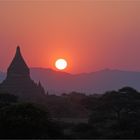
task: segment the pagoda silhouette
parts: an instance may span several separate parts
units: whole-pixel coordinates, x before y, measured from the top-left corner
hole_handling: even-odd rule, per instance
[[[26,63],[25,62],[21,54],[20,47],[18,46],[16,50],[16,52],[15,56],[12,61],[9,67],[8,68],[7,72],[7,76],[5,80],[0,84],[0,90],[7,93],[13,94],[17,96],[21,99],[29,101],[41,101],[46,95],[45,96],[45,91],[40,82],[38,84],[33,81],[30,77],[30,70]]]

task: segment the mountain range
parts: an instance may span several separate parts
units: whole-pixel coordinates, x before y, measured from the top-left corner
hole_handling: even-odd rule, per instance
[[[71,74],[64,72],[59,71],[55,71],[51,69],[39,68],[32,68],[30,69],[31,73],[31,78],[36,82],[41,82],[45,89],[50,94],[55,94],[59,95],[63,93],[68,93],[74,91],[81,92],[87,94],[94,94],[94,93],[98,94],[103,93],[106,91],[113,90],[117,90],[125,86],[130,86],[138,90],[140,90],[140,72],[126,71],[116,70],[106,69],[94,72],[88,73],[75,74]],[[0,82],[2,82],[7,74],[0,72]]]

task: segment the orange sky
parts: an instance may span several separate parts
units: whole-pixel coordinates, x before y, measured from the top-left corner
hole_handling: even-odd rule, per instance
[[[64,1],[28,2],[0,2],[0,70],[5,71],[11,60],[15,52],[16,45],[20,45],[25,59],[30,67],[37,67],[54,68],[54,61],[58,58],[64,58],[68,60],[69,66],[65,71],[72,73],[90,72],[106,68],[140,71],[140,32],[140,2],[127,2],[129,1],[121,2],[115,2],[110,0],[110,2],[105,1],[87,1],[81,0],[72,2],[68,1]]]

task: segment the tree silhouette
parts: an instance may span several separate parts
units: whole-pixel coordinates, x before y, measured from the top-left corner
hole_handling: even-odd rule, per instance
[[[95,103],[93,108],[92,115],[91,114],[89,121],[92,124],[97,124],[98,127],[102,127],[101,132],[102,133],[104,138],[140,138],[140,119],[139,121],[140,115],[140,93],[135,90],[135,89],[129,87],[125,87],[117,91],[111,91],[107,92],[98,99],[98,103],[97,101],[95,106]]]
[[[19,104],[7,106],[1,109],[0,112],[0,138],[53,138],[58,137],[58,139],[61,134],[60,135],[60,130],[51,120],[47,112],[37,107],[32,104],[27,103],[25,104]]]

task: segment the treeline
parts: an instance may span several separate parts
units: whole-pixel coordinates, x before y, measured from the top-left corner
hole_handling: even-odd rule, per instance
[[[23,138],[23,139],[30,138],[58,138],[62,137],[62,135],[61,130],[60,130],[58,125],[54,122],[52,120],[47,110],[40,106],[41,105],[31,103],[23,102],[18,101],[18,97],[15,96],[10,94],[4,93],[0,93],[0,139],[12,139],[12,138],[16,139]]]
[[[16,138],[40,138],[38,139],[45,138],[105,138],[140,138],[140,93],[136,90],[130,87],[125,87],[116,91],[109,91],[101,95],[86,95],[81,93],[73,92],[69,94],[63,94],[60,96],[51,95],[46,97],[46,105],[42,105],[37,103],[30,103],[21,101],[15,96],[10,94],[4,93],[0,93],[0,138],[9,138],[7,139]],[[76,118],[87,118],[88,122],[78,123],[66,122],[58,119],[63,117]],[[57,116],[58,120],[55,119]]]
[[[107,92],[100,97],[98,98],[90,98],[87,100],[85,100],[85,104],[88,109],[91,110],[91,115],[89,116],[89,120],[88,124],[93,126],[98,133],[99,133],[99,137],[97,138],[140,138],[140,93],[134,89],[130,87],[125,87],[117,91],[113,91]]]

